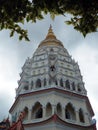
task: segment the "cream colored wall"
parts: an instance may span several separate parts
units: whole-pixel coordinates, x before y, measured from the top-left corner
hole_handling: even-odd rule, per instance
[[[53,123],[49,122],[49,123],[38,126],[27,127],[29,128],[26,127],[25,130],[85,130],[85,129],[85,128],[81,128],[83,127],[80,128],[76,127],[72,127],[70,124],[70,126],[59,124],[61,123]],[[86,129],[86,130],[92,130],[94,129],[92,128],[86,128]]]
[[[76,122],[74,123],[82,124],[79,122],[78,111],[81,107],[84,113],[86,126],[87,125],[90,124],[87,113],[89,114],[87,109],[85,100],[73,97],[70,96],[72,95],[67,96],[61,93],[60,94],[56,93],[54,95],[54,92],[50,92],[52,93],[47,93],[40,95],[36,95],[28,97],[22,98],[21,99],[18,103],[16,107],[15,108],[14,113],[16,112],[18,113],[24,109],[26,107],[28,107],[29,113],[28,122],[32,122],[31,119],[31,115],[30,117],[32,108],[34,106],[36,102],[40,102],[40,103],[43,107],[43,111],[44,115],[43,119],[48,118],[45,116],[46,114],[45,115],[46,111],[45,109],[48,102],[49,103],[52,105],[52,114],[56,113],[56,106],[59,102],[61,104],[62,108],[62,119],[65,120],[65,109],[67,104],[70,103],[72,104],[75,110],[76,114]]]

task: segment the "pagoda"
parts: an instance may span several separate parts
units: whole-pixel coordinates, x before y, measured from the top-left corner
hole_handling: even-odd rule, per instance
[[[22,68],[22,72],[20,75],[20,79],[18,83],[18,87],[16,90],[16,94],[15,101],[9,111],[12,117],[12,122],[16,122],[21,112],[25,112],[25,115],[22,121],[23,127],[24,125],[24,130],[96,130],[96,123],[94,119],[92,119],[94,115],[94,113],[92,107],[90,103],[87,95],[87,91],[84,85],[83,79],[80,71],[78,63],[73,60],[71,56],[60,40],[58,40],[53,32],[51,25],[46,36],[44,40],[40,42],[40,43],[38,47],[31,58],[27,58]]]

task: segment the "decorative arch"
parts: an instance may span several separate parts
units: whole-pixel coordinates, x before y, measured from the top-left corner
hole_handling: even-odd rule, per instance
[[[46,117],[48,117],[52,115],[52,105],[49,103],[47,103],[46,108]]]
[[[62,107],[60,103],[58,103],[56,108],[57,110],[57,112],[58,116],[62,117]]]
[[[25,120],[29,119],[28,118],[28,107],[25,107],[23,111],[24,111],[25,114],[24,119]]]
[[[65,109],[65,118],[67,119],[76,120],[76,117],[74,108],[72,104],[70,103],[68,103]]]
[[[60,87],[64,87],[63,83],[63,79],[61,77],[60,82]]]
[[[70,89],[70,84],[69,80],[66,80],[65,85],[67,89]]]
[[[79,116],[80,122],[84,123],[85,121],[84,120],[84,116],[83,111],[80,107],[79,112]]]
[[[36,102],[32,109],[32,118],[35,119],[42,118],[43,114],[43,112],[42,105],[38,102]]]
[[[41,88],[41,80],[39,79],[37,79],[36,84],[36,88]]]

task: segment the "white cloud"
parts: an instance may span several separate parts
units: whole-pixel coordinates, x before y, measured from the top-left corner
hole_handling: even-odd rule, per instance
[[[98,121],[98,104],[97,106],[98,102],[97,104],[98,100],[98,75],[97,77],[98,71],[98,63],[97,61],[98,57],[98,53],[97,49],[93,48],[89,45],[86,45],[86,43],[82,43],[81,45],[76,48],[76,49],[72,51],[73,55],[75,58],[76,59],[77,59],[80,66],[80,69],[82,73],[85,84],[85,87],[88,92],[88,96],[90,100],[90,101],[95,113],[95,117]]]

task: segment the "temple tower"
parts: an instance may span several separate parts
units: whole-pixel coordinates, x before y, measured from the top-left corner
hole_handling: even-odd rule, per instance
[[[24,111],[25,112],[25,116],[23,120],[24,129],[27,130],[82,130],[96,130],[95,126],[95,122],[92,118],[94,115],[91,105],[87,96],[87,92],[85,88],[81,73],[79,67],[78,63],[74,61],[68,52],[66,48],[64,48],[63,43],[57,39],[53,32],[51,25],[45,38],[39,45],[32,57],[27,59],[24,64],[22,68],[22,72],[20,75],[20,79],[18,83],[18,87],[16,91],[16,96],[15,101],[10,109],[10,112],[12,116],[12,121],[16,121],[20,113],[20,112]]]

